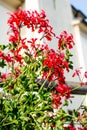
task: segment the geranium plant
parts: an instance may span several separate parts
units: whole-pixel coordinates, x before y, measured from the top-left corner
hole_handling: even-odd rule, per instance
[[[87,113],[87,108],[85,105],[84,110],[85,113],[82,122],[81,117],[78,110],[74,110],[71,114],[63,109],[63,106],[68,105],[68,101],[71,95],[71,87],[66,84],[65,70],[69,73],[70,69],[73,69],[73,63],[71,60],[72,55],[70,51],[73,47],[74,43],[72,34],[68,34],[65,30],[58,36],[53,32],[53,28],[51,27],[44,11],[42,10],[40,14],[36,11],[27,11],[20,9],[11,14],[8,20],[8,24],[10,29],[7,34],[9,35],[9,43],[6,45],[0,45],[0,68],[8,70],[9,71],[1,71],[0,76],[0,86],[2,89],[0,96],[0,130],[76,130],[75,125],[74,127],[74,122],[78,122],[81,126],[79,130],[87,130],[87,119],[84,118]],[[48,45],[48,41],[52,41],[55,37],[57,44],[57,50],[51,49]],[[22,37],[22,29],[27,29],[31,33],[26,37]],[[77,70],[73,76],[78,75]],[[87,78],[87,73],[85,73],[85,77]]]

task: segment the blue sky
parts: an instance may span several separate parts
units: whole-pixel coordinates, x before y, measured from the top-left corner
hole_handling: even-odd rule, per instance
[[[74,6],[76,9],[81,10],[87,17],[87,0],[69,0],[72,5],[74,5]]]

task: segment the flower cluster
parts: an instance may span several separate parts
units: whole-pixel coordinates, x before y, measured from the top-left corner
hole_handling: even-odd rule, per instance
[[[49,20],[47,18],[46,20],[46,15],[44,11],[42,9],[42,12],[40,14],[36,11],[24,11],[20,8],[19,7],[19,12],[14,12],[14,14],[10,14],[10,19],[9,17],[8,23],[10,27],[13,32],[13,35],[10,35],[9,40],[10,41],[15,43],[16,44],[18,43],[20,38],[21,38],[19,34],[20,34],[20,28],[24,26],[28,27],[26,28],[31,28],[31,32],[32,31],[34,32],[37,28],[38,32],[38,33],[42,33],[43,31],[43,37],[44,37],[48,40],[52,40],[52,36],[54,33],[52,32],[52,28],[49,24]]]
[[[65,31],[61,34],[60,35],[58,45],[59,50],[60,49],[64,49],[65,48],[69,49],[73,48],[74,43],[75,44],[73,40],[73,35],[71,33],[70,35]]]

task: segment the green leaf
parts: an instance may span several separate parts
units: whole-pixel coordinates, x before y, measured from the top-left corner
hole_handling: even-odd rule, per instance
[[[0,45],[0,49],[3,50],[4,50],[9,46],[7,45]]]
[[[68,106],[68,100],[64,100],[64,102],[63,106]]]
[[[87,106],[84,106],[84,110],[87,111]]]
[[[78,110],[74,109],[74,111],[73,111],[75,116],[78,117]]]
[[[4,68],[6,65],[4,60],[0,60],[0,67]]]
[[[69,64],[69,68],[73,70],[73,65]]]

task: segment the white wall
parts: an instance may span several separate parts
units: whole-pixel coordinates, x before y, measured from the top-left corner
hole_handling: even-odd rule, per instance
[[[0,44],[8,44],[8,37],[7,32],[9,29],[9,25],[8,27],[7,21],[9,17],[8,13],[13,11],[15,9],[11,8],[10,8],[5,5],[3,4],[5,3],[0,3]],[[6,67],[3,68],[3,70],[0,66],[0,71],[3,72],[8,72],[8,68]]]
[[[7,25],[7,21],[9,17],[8,13],[14,11],[14,9],[15,8],[11,7],[2,1],[0,1],[0,44],[5,44],[3,43],[7,44],[8,40],[7,32],[9,28],[8,23]]]
[[[7,22],[8,16],[7,12],[8,12],[10,11],[1,5],[0,6],[0,44],[5,43],[7,43],[7,33],[8,27]]]
[[[75,24],[73,27],[74,31],[75,45],[76,50],[75,48],[76,52],[72,54],[76,55],[75,56],[74,60],[75,64],[74,63],[75,67],[76,68],[83,67],[82,72],[82,76],[83,78],[83,74],[86,70],[87,72],[87,60],[86,56],[87,48],[87,32],[83,31],[80,27],[80,24],[82,23],[77,23],[79,24]],[[85,79],[84,81],[86,81]]]
[[[71,27],[72,15],[70,5],[68,0],[45,0],[43,1],[39,0],[40,6],[40,10],[43,9],[46,11],[47,16],[51,22],[52,26],[53,24],[54,29],[56,32],[56,33],[60,34],[60,32],[64,31],[62,30],[67,30],[68,32],[72,32],[72,25]]]
[[[31,10],[35,10],[39,11],[39,1],[37,0],[25,0],[25,1],[22,7],[24,8],[22,9]]]
[[[46,14],[47,14],[47,18],[50,20],[50,24],[53,26],[54,32],[58,35],[63,31],[65,30],[71,33],[72,33],[72,25],[71,27],[72,15],[70,5],[68,0],[39,0],[39,7],[41,11],[42,9],[45,10]],[[53,40],[52,44],[50,46],[55,49],[57,49],[57,44],[55,40]]]
[[[86,57],[87,53],[87,33],[86,33],[82,31],[80,31],[81,43],[82,50],[83,54],[83,58],[85,70],[87,71],[87,55]]]

